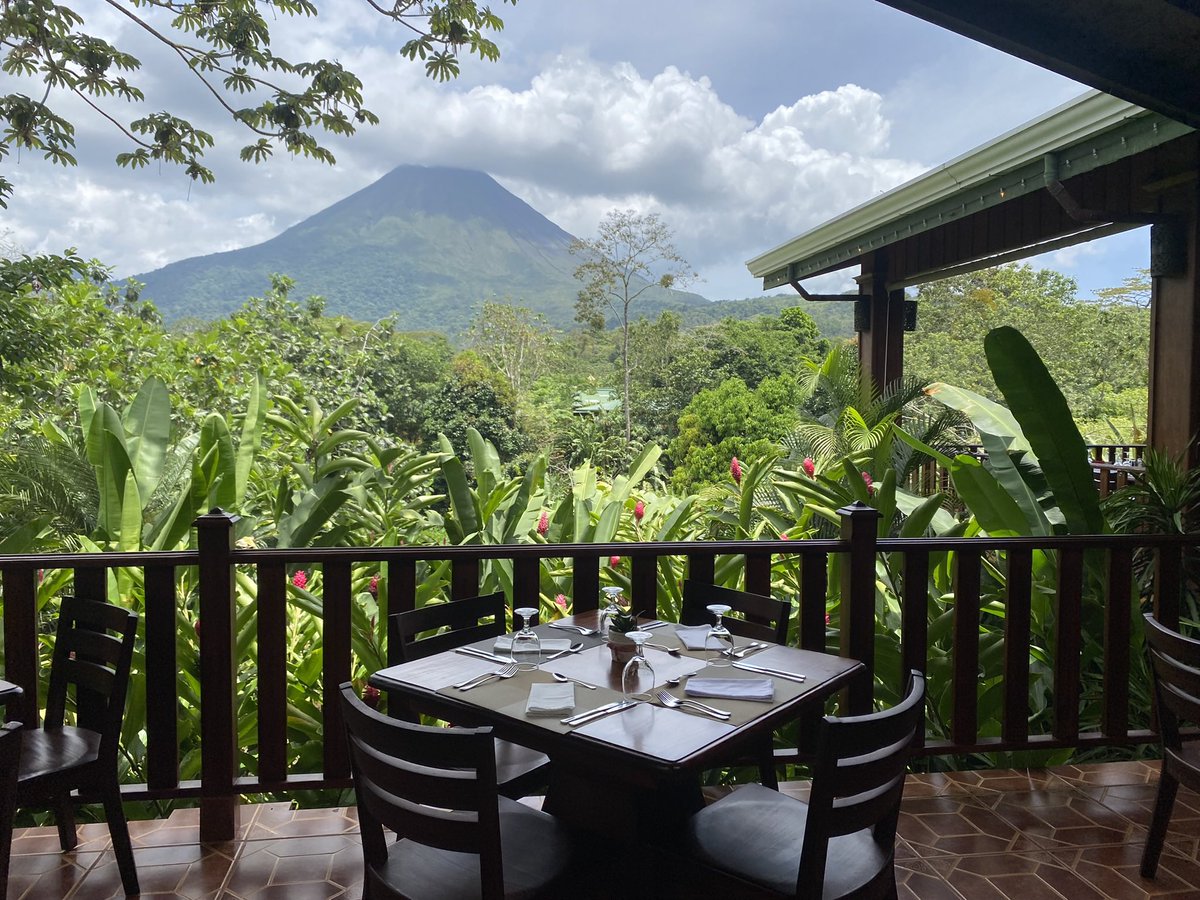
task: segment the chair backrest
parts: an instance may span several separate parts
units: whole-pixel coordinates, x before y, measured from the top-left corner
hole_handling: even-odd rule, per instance
[[[503,896],[503,878],[494,743],[491,729],[439,728],[407,723],[381,715],[362,703],[350,682],[341,684],[342,709],[350,746],[350,758],[365,858],[368,868],[382,866],[389,858],[383,827],[389,828],[399,837],[430,847],[479,855],[483,897]]]
[[[1196,767],[1178,755],[1181,748],[1180,723],[1200,724],[1200,640],[1187,637],[1162,625],[1150,614],[1144,614],[1144,633],[1147,650],[1151,661],[1160,727],[1165,751],[1192,770]]]
[[[871,827],[877,844],[894,849],[895,835],[910,749],[924,720],[925,677],[915,669],[910,673],[904,698],[892,709],[855,717],[824,717],[819,724],[808,814],[797,882],[797,895],[802,896],[812,887],[820,897],[820,886],[823,882],[829,839]]]
[[[136,613],[110,604],[64,595],[61,604],[48,688],[45,727],[51,729],[63,726],[69,687],[74,686],[76,725],[101,733],[100,756],[115,755],[124,712],[138,619]]]
[[[727,605],[742,617],[727,617],[723,622],[731,633],[748,639],[786,644],[790,614],[790,603],[767,596],[686,580],[683,586],[683,600],[679,623],[686,625],[712,624],[715,618],[705,607],[714,604]]]
[[[505,598],[504,593],[497,593],[428,605],[418,609],[391,614],[388,621],[388,660],[390,664],[409,662],[490,637],[498,636],[506,633]],[[439,632],[424,638],[418,638],[422,633]]]

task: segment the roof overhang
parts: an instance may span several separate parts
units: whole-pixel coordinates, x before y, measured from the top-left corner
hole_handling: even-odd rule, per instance
[[[1165,116],[1095,90],[1085,94],[1048,113],[855,208],[747,262],[751,274],[762,279],[766,290],[859,263],[863,255],[1017,202],[1046,188],[1052,181],[1068,181],[1190,134],[1193,129]],[[1136,226],[1129,222],[1048,222],[1008,241],[1009,246],[982,245],[974,260],[961,253],[951,261],[957,267],[989,265],[1042,252],[1100,236],[1099,228],[1108,233]],[[926,274],[908,270],[897,282],[912,283],[949,274],[941,264]]]

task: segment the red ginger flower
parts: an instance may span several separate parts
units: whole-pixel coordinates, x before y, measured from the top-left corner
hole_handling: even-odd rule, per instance
[[[610,567],[616,567],[620,565],[621,561],[621,557],[614,555],[609,557],[609,563]]]
[[[307,573],[303,570],[297,570],[292,577],[292,584],[300,589],[306,588],[308,582]]]
[[[861,474],[867,489],[869,495],[874,495],[875,491],[871,475],[864,470]]]
[[[362,699],[365,705],[373,709],[377,709],[381,692],[375,687],[371,685],[365,685],[362,690]]]
[[[731,474],[736,484],[740,485],[742,480],[742,467],[737,457],[735,456],[731,458],[730,469]]]
[[[547,512],[543,511],[541,514],[536,527],[537,534],[543,536],[547,533],[549,524]]]
[[[378,596],[378,585],[381,577],[377,574],[372,576],[368,584],[368,592],[373,596]]]
[[[634,508],[634,517],[636,521],[640,523],[645,514],[645,503],[641,500],[636,500]]]
[[[780,540],[789,540],[791,539],[790,535],[785,532],[779,535]]]
[[[803,470],[808,477],[814,477],[815,471],[815,461],[810,457],[806,457],[803,461],[802,466]]]
[[[565,612],[567,608],[567,599],[564,594],[558,593],[554,599],[555,604]]]

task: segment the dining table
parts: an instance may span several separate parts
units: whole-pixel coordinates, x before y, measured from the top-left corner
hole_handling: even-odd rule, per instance
[[[672,623],[647,622],[653,636],[644,652],[653,669],[656,687],[683,699],[690,676],[769,680],[773,688],[770,701],[705,697],[703,702],[730,714],[725,722],[691,709],[672,708],[653,698],[576,726],[562,721],[569,716],[623,700],[620,664],[615,663],[601,634],[579,634],[562,628],[573,624],[593,629],[598,625],[598,613],[586,612],[534,628],[542,641],[567,638],[578,648],[542,662],[536,671],[524,671],[465,691],[454,687],[468,679],[501,669],[504,663],[469,654],[460,648],[374,672],[369,682],[411,710],[466,727],[491,726],[498,737],[537,749],[552,758],[551,779],[543,808],[580,829],[627,842],[662,844],[683,833],[685,819],[702,807],[701,774],[759,746],[764,735],[807,712],[823,710],[826,699],[866,672],[861,662],[835,655],[770,644],[755,649],[735,666],[708,666],[709,650],[687,650]],[[593,687],[574,686],[574,709],[561,715],[530,717],[525,711],[533,683],[554,681],[554,673]],[[466,646],[502,658],[493,638]],[[788,678],[750,670],[750,666],[790,674]]]

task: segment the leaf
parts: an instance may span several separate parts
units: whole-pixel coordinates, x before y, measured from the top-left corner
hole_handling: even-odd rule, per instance
[[[1011,450],[1031,450],[1030,445],[1018,421],[1010,410],[974,392],[943,383],[933,383],[926,388],[926,393],[943,404],[968,416],[978,431],[998,436]]]
[[[236,507],[240,508],[244,502],[250,474],[261,443],[268,405],[266,381],[264,372],[259,370],[249,396],[247,410],[243,420],[237,451],[235,476]]]
[[[461,543],[469,535],[475,534],[479,531],[480,525],[473,494],[469,486],[464,466],[456,455],[442,461],[441,467],[442,473],[446,482],[453,515],[461,531],[457,542]]]
[[[993,537],[1027,535],[1028,525],[1024,514],[1016,502],[994,477],[978,460],[964,454],[957,457],[952,462],[950,473],[956,490],[984,530]]]
[[[337,476],[331,476],[321,481],[303,495],[292,511],[278,525],[279,534],[278,547],[308,547],[316,535],[348,498],[343,479]]]
[[[133,552],[141,549],[141,532],[143,523],[142,504],[139,493],[137,479],[132,467],[127,473],[122,499],[122,508],[118,546],[121,551]]]
[[[206,506],[231,510],[236,502],[236,460],[228,425],[222,416],[213,412],[205,420],[201,428],[200,436],[199,453],[207,462],[208,476]]]
[[[126,412],[122,423],[124,428],[129,456],[142,496],[148,499],[156,489],[161,478],[171,429],[171,408],[167,386],[162,380],[152,375],[144,383]]]
[[[981,432],[981,437],[988,452],[986,467],[1017,504],[1026,518],[1029,530],[1025,533],[1039,536],[1052,534],[1052,528],[1032,488],[1026,480],[1010,454],[997,437]]]
[[[991,330],[985,339],[985,352],[994,377],[1038,460],[1065,520],[1069,532],[1073,534],[1101,534],[1106,528],[1086,446],[1075,424],[1065,399],[1037,353],[1021,333],[1012,327],[1005,326]]]

